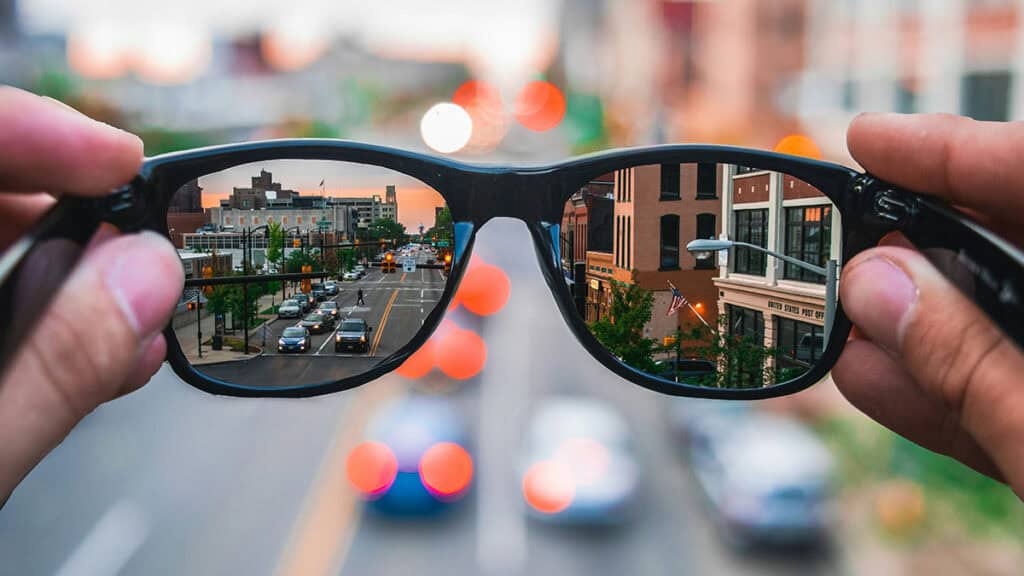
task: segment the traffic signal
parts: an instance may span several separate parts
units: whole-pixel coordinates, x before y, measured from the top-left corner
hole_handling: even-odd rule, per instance
[[[202,269],[202,276],[204,279],[213,278],[213,266],[204,266]],[[212,295],[213,291],[213,285],[205,285],[201,288],[203,293],[208,296]]]
[[[195,301],[188,301],[187,304],[187,311],[191,311],[195,310],[197,306],[197,302]]]
[[[293,239],[293,248],[297,248],[295,249],[301,248],[302,243],[300,238],[297,238]]]
[[[446,253],[443,260],[444,264],[444,271],[446,274],[450,273],[452,262],[452,257],[451,253]]]
[[[307,278],[301,281],[301,286],[302,292],[309,294],[312,290],[311,285],[312,284],[311,279]],[[311,265],[304,265],[300,268],[302,273],[311,273],[313,270]]]
[[[393,253],[389,252],[386,255],[382,264],[382,273],[388,273],[395,271],[396,262],[395,264]]]

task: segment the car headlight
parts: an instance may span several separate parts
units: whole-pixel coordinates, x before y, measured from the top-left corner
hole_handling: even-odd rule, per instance
[[[335,339],[336,341],[336,343],[340,343],[341,341],[342,340],[340,335],[336,335]]]
[[[318,330],[320,327],[320,325],[314,325],[313,328],[314,330]]]
[[[279,346],[284,346],[285,344],[285,343],[282,338],[280,341],[279,339]]]
[[[361,335],[360,338],[360,342],[366,343],[366,339],[365,335]]]

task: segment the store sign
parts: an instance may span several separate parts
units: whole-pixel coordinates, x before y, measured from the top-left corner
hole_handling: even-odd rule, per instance
[[[776,301],[768,300],[768,309],[775,310],[811,319],[823,321],[825,316],[824,311],[813,308],[803,307]]]
[[[599,281],[595,279],[591,279],[590,282],[590,288],[594,290],[599,290],[600,286],[600,285]]]

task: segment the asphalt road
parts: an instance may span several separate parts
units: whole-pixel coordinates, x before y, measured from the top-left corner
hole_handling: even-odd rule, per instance
[[[470,431],[476,473],[472,490],[445,517],[402,521],[372,514],[352,496],[344,480],[345,456],[381,403],[406,393],[410,382],[394,375],[347,393],[305,400],[222,399],[190,389],[165,368],[145,389],[97,410],[23,482],[0,515],[0,574],[108,575],[303,574],[381,575],[630,574],[837,574],[834,556],[796,553],[740,555],[723,545],[666,428],[668,399],[623,382],[592,361],[567,331],[538,269],[527,232],[521,224],[498,219],[485,226],[475,250],[488,261],[502,266],[512,279],[512,295],[504,311],[480,320],[459,309],[452,314],[458,324],[481,332],[489,348],[484,373],[457,386],[436,372],[417,384],[450,398]],[[553,394],[597,395],[622,410],[629,423],[642,475],[639,508],[625,525],[599,530],[548,525],[526,518],[517,469],[525,425],[536,406]],[[380,279],[375,303],[397,288]],[[313,358],[270,358],[272,362],[319,362]],[[410,316],[389,328],[412,325]]]
[[[308,385],[337,380],[367,371],[409,342],[441,298],[446,281],[440,269],[418,268],[412,272],[383,273],[377,268],[371,268],[365,277],[356,281],[339,282],[340,293],[332,299],[338,303],[340,321],[346,318],[363,318],[371,328],[369,348],[366,352],[351,350],[334,351],[334,330],[312,335],[312,346],[304,353],[279,353],[275,344],[285,328],[299,324],[297,319],[276,319],[266,325],[265,329],[256,331],[253,342],[263,346],[264,352],[252,359],[200,365],[201,371],[226,381],[255,386]],[[357,304],[357,291],[363,289],[364,303]],[[426,253],[418,257],[419,263],[426,263]]]

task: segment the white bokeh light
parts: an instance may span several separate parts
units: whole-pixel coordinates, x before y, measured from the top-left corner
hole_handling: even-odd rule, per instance
[[[472,134],[473,126],[472,119],[467,111],[454,103],[444,102],[433,105],[424,115],[420,124],[421,135],[427,146],[440,153],[449,154],[459,151],[468,143]]]

